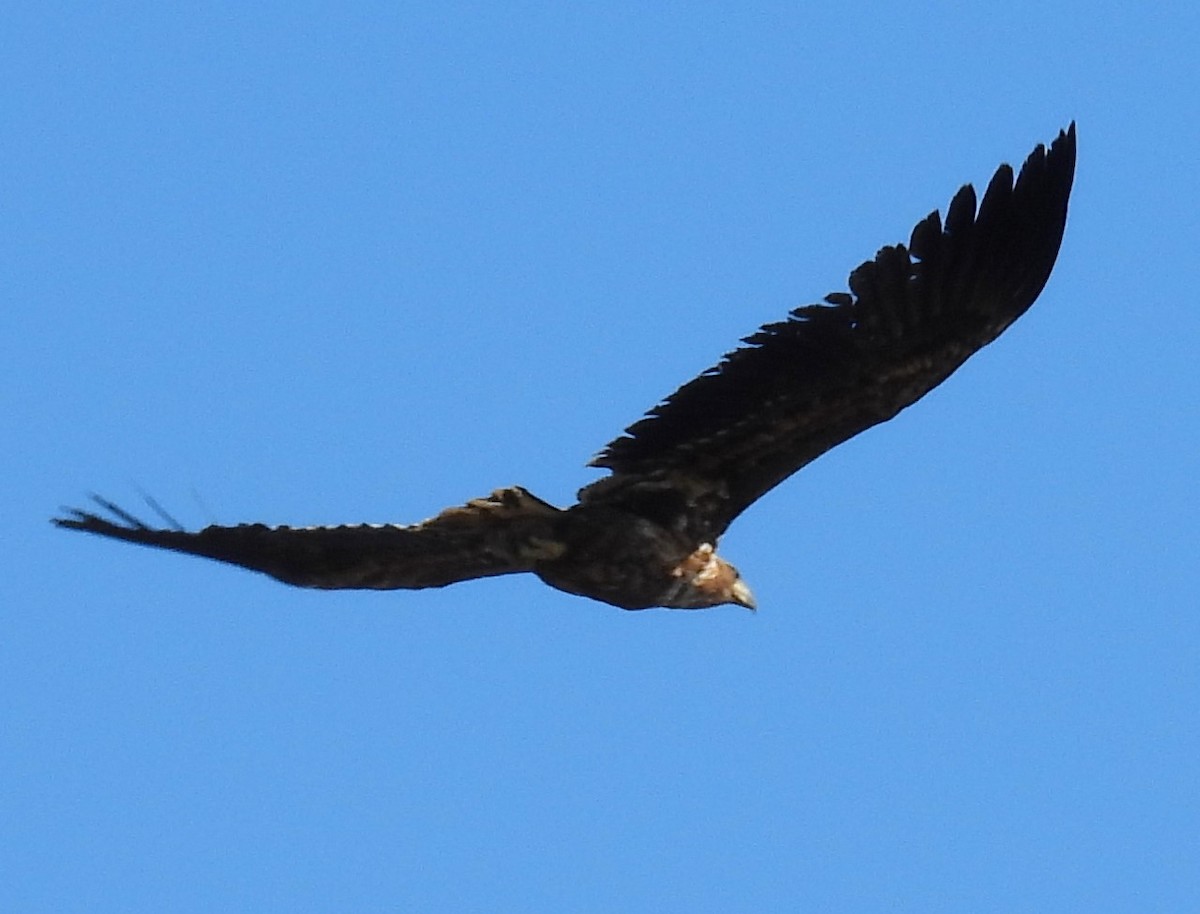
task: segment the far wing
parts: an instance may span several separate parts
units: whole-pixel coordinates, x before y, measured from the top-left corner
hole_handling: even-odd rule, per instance
[[[510,488],[446,511],[425,522],[410,526],[376,525],[295,528],[247,524],[232,526],[209,526],[197,532],[152,528],[108,501],[94,496],[97,503],[114,517],[114,521],[88,511],[72,510],[69,517],[54,519],[55,525],[131,542],[209,558],[258,571],[295,586],[326,589],[398,589],[438,587],[463,580],[530,570],[533,561],[558,554],[553,523],[560,511],[519,488]]]
[[[714,367],[681,388],[605,448],[591,464],[615,471],[580,494],[585,498],[635,499],[656,480],[688,491],[688,503],[702,515],[689,517],[688,526],[704,538],[715,537],[753,501],[822,453],[862,431],[888,419],[942,382],[975,351],[994,339],[1033,304],[1048,279],[1061,245],[1075,166],[1074,123],[1049,148],[1038,146],[1025,162],[1014,186],[1012,169],[1005,164],[995,174],[977,211],[974,188],[965,185],[952,200],[944,225],[936,211],[915,227],[909,246],[886,247],[850,274],[849,293],[830,294],[826,304],[798,308],[788,320],[764,326]]]

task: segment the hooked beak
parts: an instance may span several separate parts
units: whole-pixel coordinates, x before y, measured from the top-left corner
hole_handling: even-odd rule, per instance
[[[752,611],[756,611],[756,603],[753,595],[748,585],[740,578],[733,582],[730,588],[731,601]]]

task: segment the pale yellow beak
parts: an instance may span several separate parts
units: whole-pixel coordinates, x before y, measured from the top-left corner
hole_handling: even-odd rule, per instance
[[[753,594],[747,584],[740,578],[733,582],[730,588],[731,601],[752,611],[756,611],[756,603]]]

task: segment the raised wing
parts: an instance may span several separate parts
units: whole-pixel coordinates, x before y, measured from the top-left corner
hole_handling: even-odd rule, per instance
[[[468,579],[527,571],[535,560],[557,557],[561,550],[554,535],[555,521],[562,512],[515,486],[445,511],[430,520],[411,526],[376,525],[294,528],[248,524],[207,527],[197,532],[152,528],[105,499],[93,496],[100,507],[115,517],[111,520],[88,511],[70,510],[70,516],[53,520],[56,525],[117,539],[209,558],[258,571],[295,586],[326,589],[401,589],[437,587]]]
[[[944,224],[936,211],[915,227],[909,246],[886,247],[849,275],[850,294],[832,293],[824,304],[799,308],[785,321],[764,326],[717,365],[685,385],[609,445],[591,463],[615,473],[591,487],[595,497],[628,499],[657,480],[687,486],[685,501],[697,516],[688,518],[688,527],[711,542],[752,502],[819,455],[864,430],[890,418],[943,381],[974,352],[991,341],[1032,305],[1048,279],[1062,241],[1075,164],[1074,123],[1047,150],[1039,145],[1026,160],[1014,185],[1012,168],[1003,164],[992,179],[977,212],[974,188],[965,185],[952,200]]]

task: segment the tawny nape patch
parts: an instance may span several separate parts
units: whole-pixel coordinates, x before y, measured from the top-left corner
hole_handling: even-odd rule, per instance
[[[671,575],[675,577],[685,577],[691,581],[705,575],[711,576],[713,568],[717,562],[712,544],[704,543],[672,570]]]

